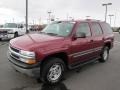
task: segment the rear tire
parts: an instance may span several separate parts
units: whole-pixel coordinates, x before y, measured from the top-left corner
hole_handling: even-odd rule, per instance
[[[100,57],[99,62],[106,62],[108,60],[109,56],[109,47],[105,46],[102,51],[101,55],[101,59]]]
[[[48,60],[44,63],[43,64],[41,68],[42,69],[41,72],[41,76],[40,74],[41,80],[42,82],[50,84],[55,84],[61,81],[63,76],[63,74],[65,70],[65,65],[63,61],[61,59],[57,58],[52,58]]]
[[[17,31],[16,33],[15,31],[14,35],[14,39],[15,38],[19,36]]]

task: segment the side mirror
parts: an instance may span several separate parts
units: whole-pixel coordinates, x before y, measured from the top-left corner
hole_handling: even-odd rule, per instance
[[[78,38],[86,38],[86,34],[82,32],[78,33],[76,33],[75,37]]]
[[[21,25],[19,26],[17,27],[19,28],[23,28],[23,26]]]

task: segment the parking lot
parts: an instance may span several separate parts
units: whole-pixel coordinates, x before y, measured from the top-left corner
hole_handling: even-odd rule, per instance
[[[116,33],[115,34],[115,39],[114,48],[111,50],[110,55],[109,61],[108,61],[105,63],[100,63],[96,62],[86,65],[79,69],[79,73],[78,70],[74,70],[68,71],[65,77],[65,81],[64,79],[63,82],[57,85],[53,86],[45,85],[42,83],[38,83],[35,79],[24,75],[17,72],[11,68],[7,59],[7,53],[9,42],[8,40],[0,42],[0,90],[120,90],[120,34]]]

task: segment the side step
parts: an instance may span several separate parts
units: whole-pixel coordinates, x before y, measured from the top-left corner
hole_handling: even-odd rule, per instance
[[[81,67],[85,65],[93,62],[101,58],[99,57],[85,62],[80,62],[69,65],[69,69],[75,69]]]

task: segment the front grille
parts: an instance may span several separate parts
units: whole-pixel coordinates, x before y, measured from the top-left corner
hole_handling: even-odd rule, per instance
[[[15,53],[19,53],[20,51],[19,49],[14,48],[10,46],[9,48],[10,48],[10,51],[9,52],[10,52],[10,57],[15,59],[15,60],[19,60],[19,56],[16,54]],[[14,52],[16,52],[14,53]]]
[[[19,56],[15,55],[16,54],[11,53],[11,57],[15,59],[19,59]]]
[[[19,53],[20,50],[17,49],[10,46],[10,49],[17,53]]]
[[[7,31],[0,31],[0,34],[2,34],[6,35],[7,33]]]

